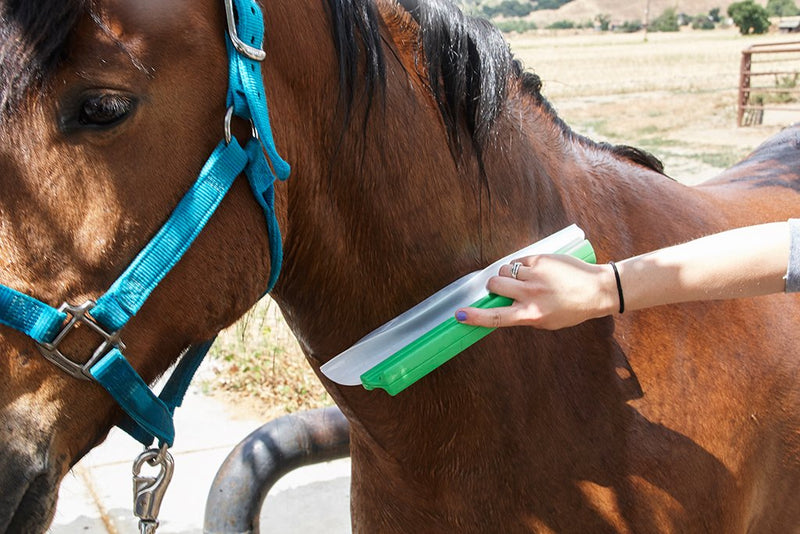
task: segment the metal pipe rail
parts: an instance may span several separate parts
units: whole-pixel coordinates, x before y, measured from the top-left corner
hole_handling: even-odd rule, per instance
[[[800,63],[800,56],[794,57],[779,57],[775,55],[791,53],[800,54],[799,40],[786,42],[754,44],[742,51],[737,112],[737,125],[741,127],[745,122],[745,111],[752,111],[758,114],[758,122],[763,117],[763,110],[775,110],[794,111],[794,108],[767,106],[762,103],[751,103],[752,93],[777,94],[791,95],[797,93],[797,89],[790,87],[783,88],[777,87],[753,87],[752,78],[769,75],[776,75],[796,76],[800,75],[800,68],[796,70],[776,71],[762,71],[753,70],[754,55],[763,58],[763,62],[772,64],[777,63],[795,62]],[[769,59],[764,58],[769,55]]]
[[[334,406],[285,416],[267,423],[252,433],[235,447],[220,468],[211,487],[206,504],[204,523],[204,534],[258,534],[260,514],[264,499],[277,480],[290,471],[303,466],[349,456],[349,424],[339,409]]]

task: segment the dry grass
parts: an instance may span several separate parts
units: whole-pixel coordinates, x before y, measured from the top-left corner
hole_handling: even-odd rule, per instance
[[[273,419],[282,415],[333,404],[326,392],[306,361],[300,348],[280,313],[278,307],[269,297],[265,297],[238,322],[220,334],[209,355],[211,369],[202,375],[203,385],[207,392],[222,398],[238,408],[242,414],[255,415],[264,420]]]
[[[571,33],[513,36],[511,42],[514,53],[545,80],[545,93],[573,129],[595,139],[640,146],[653,152],[665,161],[667,172],[683,181],[694,182],[710,177],[738,160],[769,136],[791,121],[800,119],[800,114],[767,113],[764,126],[740,129],[735,126],[736,90],[741,49],[757,42],[794,39],[789,36],[767,36],[743,38],[734,29],[708,32],[683,32],[672,34],[651,34],[648,43],[643,42],[641,34],[577,34]],[[265,419],[302,409],[328,404],[330,400],[311,371],[275,306],[267,299],[240,322],[222,334],[213,351],[214,377],[207,379],[207,389],[226,396],[243,409],[254,410]]]
[[[577,131],[598,140],[635,145],[650,150],[665,161],[667,173],[681,180],[692,183],[706,179],[739,160],[769,136],[791,121],[800,120],[800,115],[766,111],[764,125],[751,128],[736,128],[736,107],[741,50],[756,43],[797,40],[795,36],[773,34],[755,37],[743,37],[734,29],[709,31],[686,30],[675,33],[651,33],[646,43],[641,33],[633,34],[549,32],[511,37],[512,49],[528,68],[540,75],[544,82],[544,91],[566,122]],[[799,60],[793,68],[800,68]]]

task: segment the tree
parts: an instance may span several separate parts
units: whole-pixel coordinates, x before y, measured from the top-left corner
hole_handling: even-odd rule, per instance
[[[651,31],[662,32],[677,32],[680,28],[678,17],[674,8],[668,8],[660,15],[651,21],[649,26]]]
[[[608,31],[610,27],[611,19],[610,15],[606,14],[598,14],[594,19],[598,26],[601,31]]]
[[[554,9],[559,9],[563,5],[567,3],[572,0],[539,0],[536,4],[535,10]]]
[[[483,6],[483,12],[485,16],[490,18],[499,15],[509,18],[519,17],[523,17],[531,13],[534,9],[533,4],[528,1],[506,0],[502,0],[498,5]]]
[[[575,23],[570,20],[560,20],[550,24],[545,28],[550,29],[571,29],[575,28]]]
[[[716,8],[712,8],[709,12],[709,16],[713,23],[718,23],[721,21],[720,14],[720,10],[722,10],[718,7],[714,7]]]
[[[765,8],[755,3],[754,0],[743,0],[729,5],[727,12],[739,29],[742,35],[766,33],[770,25],[768,14]]]
[[[639,20],[632,20],[630,21],[625,21],[620,25],[615,28],[615,31],[622,33],[634,33],[642,30],[643,26],[642,22]]]
[[[700,14],[693,18],[692,23],[692,28],[695,29],[710,30],[715,28],[715,24],[710,15],[704,15]]]
[[[768,0],[766,6],[766,10],[770,16],[782,17],[799,15],[800,12],[794,0]]]

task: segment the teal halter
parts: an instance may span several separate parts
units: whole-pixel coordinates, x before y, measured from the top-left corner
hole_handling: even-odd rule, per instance
[[[129,320],[137,313],[154,289],[181,258],[216,210],[237,176],[244,172],[253,192],[265,215],[271,255],[270,275],[266,291],[272,290],[281,269],[282,251],[280,231],[274,208],[274,180],[287,180],[291,168],[278,154],[271,129],[260,65],[265,56],[262,46],[264,30],[262,14],[256,0],[225,0],[228,29],[226,39],[229,62],[228,112],[225,119],[225,136],[208,159],[191,189],[186,193],[162,228],[137,256],[126,270],[96,302],[89,301],[80,306],[63,305],[58,309],[6,286],[0,285],[0,323],[24,333],[34,340],[43,356],[73,377],[95,381],[106,389],[127,414],[127,418],[118,425],[148,447],[156,437],[161,445],[171,446],[174,439],[173,411],[181,403],[193,375],[214,340],[188,348],[159,397],[153,392],[125,358],[120,333]],[[76,363],[60,352],[59,346],[73,328],[82,323],[105,339],[86,363]],[[251,121],[254,134],[243,147],[230,132],[230,122],[233,115]]]

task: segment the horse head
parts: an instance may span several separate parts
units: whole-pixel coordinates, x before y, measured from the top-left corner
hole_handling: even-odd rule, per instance
[[[196,179],[206,159],[225,134],[227,74],[223,2],[139,1],[0,2],[0,110],[0,283],[56,308],[63,302],[79,305],[100,297],[155,234]],[[117,405],[95,381],[73,378],[43,358],[32,339],[0,325],[0,440],[3,444],[0,454],[0,531],[34,531],[45,528],[52,515],[58,483],[71,466],[102,439],[121,413]],[[237,179],[215,215],[177,266],[170,272],[120,334],[129,362],[148,383],[164,372],[187,346],[209,338],[249,308],[263,293],[271,267],[263,215],[246,182]],[[89,328],[77,327],[63,341],[61,351],[75,362],[85,362],[102,340]],[[247,139],[251,126],[234,121],[233,132]]]

